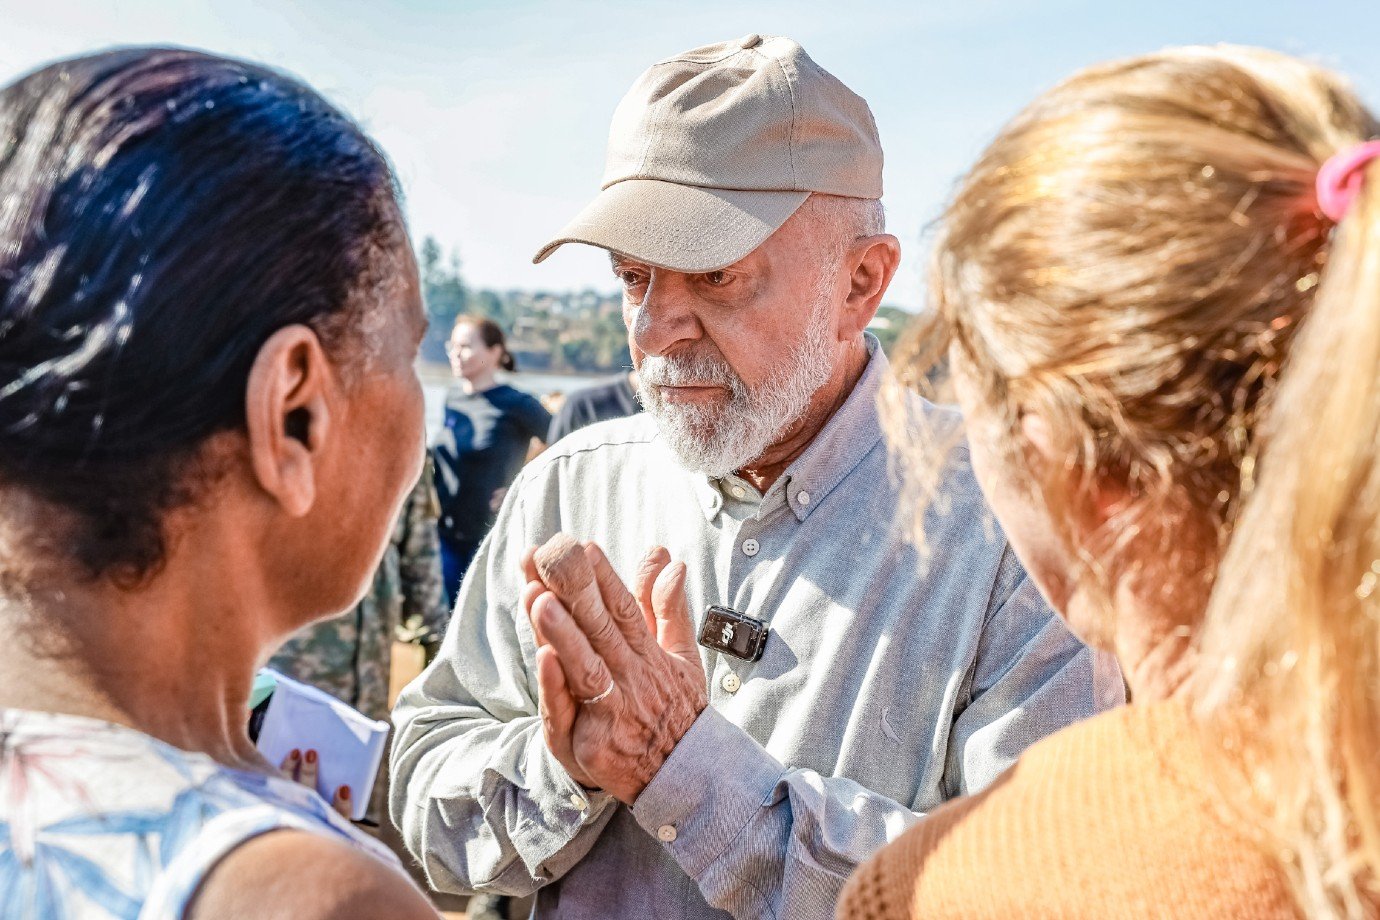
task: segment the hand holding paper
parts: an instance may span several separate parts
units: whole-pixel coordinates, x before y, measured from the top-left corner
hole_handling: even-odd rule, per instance
[[[272,671],[276,683],[257,740],[257,748],[271,762],[283,764],[285,770],[302,774],[317,770],[314,788],[326,801],[333,801],[340,786],[351,788],[349,818],[357,821],[363,819],[385,748],[389,727],[387,722],[372,720],[322,691]],[[312,764],[307,764],[302,752],[315,751]],[[294,750],[299,757],[295,762],[292,757]]]

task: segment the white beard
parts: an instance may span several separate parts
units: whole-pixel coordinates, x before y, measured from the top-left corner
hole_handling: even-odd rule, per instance
[[[811,399],[832,373],[832,335],[827,285],[821,283],[803,339],[758,389],[752,391],[718,353],[680,357],[645,356],[638,370],[640,400],[648,412],[652,414],[672,451],[685,467],[717,479],[749,466],[804,416]],[[671,403],[662,398],[658,386],[708,385],[724,387],[729,393],[728,405],[708,406]],[[832,280],[827,272],[821,282]]]

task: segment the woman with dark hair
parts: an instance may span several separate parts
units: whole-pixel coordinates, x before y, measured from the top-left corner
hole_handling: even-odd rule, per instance
[[[535,397],[496,380],[497,370],[512,372],[517,368],[501,328],[488,317],[461,316],[456,320],[446,349],[458,384],[447,396],[444,426],[433,449],[438,494],[441,501],[440,533],[444,576],[448,600],[454,605],[462,578],[482,540],[492,526],[506,492],[527,459],[543,446],[552,416]]]
[[[422,917],[435,915],[390,854],[339,818],[314,792],[285,778],[260,757],[246,734],[247,702],[255,669],[287,635],[356,603],[368,584],[403,500],[422,467],[422,394],[412,366],[425,323],[412,256],[388,163],[357,127],[303,84],[261,67],[185,50],[126,49],[53,64],[0,90],[0,632],[0,904],[23,917]]]

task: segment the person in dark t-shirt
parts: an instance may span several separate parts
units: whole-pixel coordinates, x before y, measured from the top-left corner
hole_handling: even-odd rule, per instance
[[[636,371],[628,371],[608,379],[571,392],[555,415],[545,442],[552,445],[565,436],[579,429],[600,421],[633,415],[642,411],[636,392]]]
[[[495,518],[504,495],[532,451],[534,440],[539,448],[551,425],[551,415],[535,397],[495,380],[496,371],[517,369],[500,327],[488,318],[461,316],[456,322],[446,347],[457,382],[446,398],[444,424],[432,449],[435,465],[435,480],[441,507],[439,526],[444,579],[449,600],[453,606],[464,573]]]

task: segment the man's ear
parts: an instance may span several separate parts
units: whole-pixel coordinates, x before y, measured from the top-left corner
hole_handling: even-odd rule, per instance
[[[246,389],[246,420],[252,470],[261,488],[282,506],[285,512],[297,518],[308,513],[316,500],[318,464],[322,446],[332,431],[328,397],[335,384],[332,368],[315,332],[305,325],[291,325],[276,331],[260,349],[250,372]]]
[[[1020,416],[1020,424],[1023,437],[1030,446],[1037,461],[1043,465],[1056,465],[1062,468],[1062,474],[1071,478],[1080,475],[1057,450],[1053,433],[1047,419],[1035,411],[1023,410]],[[1132,496],[1124,483],[1107,476],[1101,476],[1093,484],[1084,512],[1092,516],[1091,524],[1095,527],[1100,527],[1126,508]]]
[[[850,287],[845,301],[840,326],[840,335],[850,339],[861,333],[873,319],[899,264],[900,246],[898,239],[890,234],[880,234],[859,239],[849,249],[849,262],[853,267],[850,278]]]

